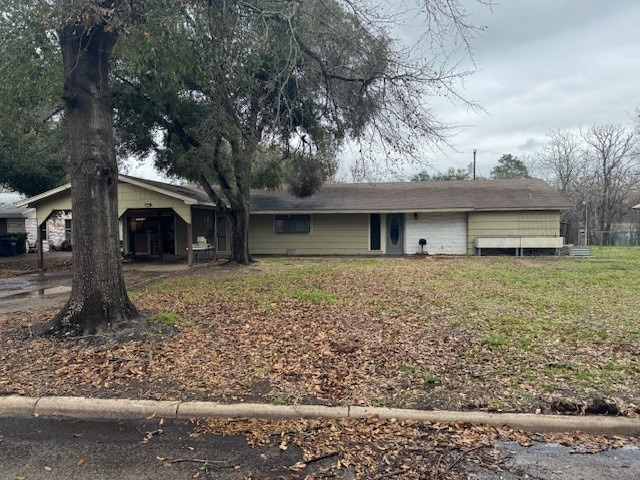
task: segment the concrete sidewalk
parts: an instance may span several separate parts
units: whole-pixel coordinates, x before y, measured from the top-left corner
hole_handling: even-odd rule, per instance
[[[484,424],[495,426],[507,426],[515,429],[541,433],[550,432],[573,432],[578,431],[586,433],[635,436],[640,435],[640,418],[598,416],[572,416],[478,412],[430,411],[353,406],[279,405],[238,403],[226,404],[207,402],[156,401],[146,400],[104,399],[59,396],[43,397],[5,396],[0,398],[0,415],[54,416],[72,418],[113,419],[144,419],[159,417],[168,419],[209,418],[225,417],[230,418],[292,419],[307,418],[365,418],[369,416],[442,423],[461,423]]]

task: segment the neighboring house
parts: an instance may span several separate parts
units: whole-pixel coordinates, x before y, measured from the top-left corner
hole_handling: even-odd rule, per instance
[[[41,238],[44,251],[52,249],[56,250],[71,247],[72,217],[72,213],[70,209],[53,212],[42,226],[41,231]]]
[[[0,235],[8,235],[16,233],[27,233],[29,243],[35,245],[36,237],[36,231],[35,210],[28,208],[16,206],[14,202],[19,201],[20,197],[18,194],[4,192],[0,194]]]
[[[283,191],[254,191],[251,197],[250,250],[253,254],[299,255],[336,254],[362,255],[373,254],[414,254],[423,251],[430,254],[472,255],[494,251],[505,251],[521,254],[537,251],[554,251],[564,244],[560,233],[560,213],[572,206],[559,193],[540,179],[490,180],[436,181],[368,184],[326,184],[313,196],[301,200]]]
[[[523,254],[538,252],[553,252],[564,244],[560,232],[560,213],[571,205],[541,179],[512,180],[437,181],[371,184],[326,184],[313,196],[299,200],[285,191],[252,191],[249,237],[251,254],[260,255],[395,255],[420,253],[456,255],[477,254],[495,251]],[[138,255],[187,254],[192,261],[192,244],[205,242],[222,255],[228,254],[228,227],[223,209],[217,208],[203,192],[196,189],[120,175],[118,190],[119,206],[118,211],[124,252],[134,252]],[[35,207],[39,226],[62,211],[69,211],[71,205],[70,184],[61,187],[23,201],[18,205]]]

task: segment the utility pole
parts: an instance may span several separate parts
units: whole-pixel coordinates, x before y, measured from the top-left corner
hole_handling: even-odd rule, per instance
[[[475,181],[476,177],[476,159],[477,149],[473,149],[473,178]]]
[[[585,207],[585,215],[584,236],[584,245],[587,246],[588,244],[588,204],[586,200],[583,203]]]

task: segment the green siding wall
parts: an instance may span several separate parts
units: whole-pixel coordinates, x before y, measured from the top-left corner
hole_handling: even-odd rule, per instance
[[[178,255],[187,255],[187,224],[181,217],[176,215],[175,231],[176,253]]]
[[[153,209],[173,209],[186,222],[191,222],[191,207],[185,204],[182,200],[167,196],[160,193],[143,188],[130,184],[119,182],[118,187],[118,217],[122,216],[126,210],[146,208],[144,204],[151,204]]]
[[[474,241],[476,237],[516,237],[525,236],[558,237],[560,233],[560,212],[555,211],[523,211],[519,212],[494,212],[468,213],[468,229],[467,248],[469,254],[474,254]]]
[[[72,209],[71,202],[71,194],[70,190],[66,190],[53,196],[40,200],[36,205],[37,219],[38,225],[41,225],[53,211],[66,210],[70,211]]]
[[[275,234],[274,229],[274,215],[251,215],[250,219],[249,242],[251,254],[265,254],[284,255],[288,254],[301,255],[344,255],[377,254],[381,252],[372,252],[368,250],[369,236],[369,214],[312,214],[311,219],[311,234]]]

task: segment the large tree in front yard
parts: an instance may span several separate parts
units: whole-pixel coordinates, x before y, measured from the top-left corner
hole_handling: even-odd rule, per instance
[[[82,333],[91,334],[119,326],[138,315],[126,292],[120,258],[117,198],[118,174],[114,141],[109,70],[110,57],[118,37],[117,30],[110,26],[119,2],[109,1],[74,12],[58,32],[64,67],[64,85],[63,96],[69,135],[69,153],[73,218],[73,281],[70,299],[56,317],[56,329],[66,333]]]
[[[64,117],[68,132],[68,151],[74,228],[72,233],[73,251],[73,278],[70,299],[56,316],[52,332],[61,335],[88,335],[119,328],[139,315],[126,293],[120,260],[117,203],[118,172],[114,142],[109,69],[112,52],[118,38],[119,28],[135,14],[135,6],[141,2],[118,0],[90,1],[42,1],[33,2],[17,1],[5,7],[0,21],[26,27],[25,36],[36,34],[56,45],[58,53],[62,55],[64,85],[61,92],[64,104]]]

